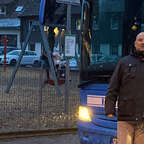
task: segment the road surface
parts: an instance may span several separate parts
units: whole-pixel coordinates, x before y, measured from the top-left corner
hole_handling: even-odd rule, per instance
[[[0,140],[0,144],[80,144],[79,141],[78,135],[76,134],[67,134],[63,135],[58,135],[46,136],[34,137],[20,138],[14,139]]]

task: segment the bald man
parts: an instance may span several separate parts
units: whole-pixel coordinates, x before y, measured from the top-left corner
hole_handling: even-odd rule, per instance
[[[134,43],[135,49],[131,54],[120,59],[114,72],[111,78],[107,92],[105,102],[105,113],[109,118],[116,116],[115,111],[115,107],[117,100],[118,102],[118,113],[117,118],[118,116],[117,129],[117,136],[118,140],[117,143],[120,144],[144,144],[144,32],[140,32],[136,37],[136,39]]]

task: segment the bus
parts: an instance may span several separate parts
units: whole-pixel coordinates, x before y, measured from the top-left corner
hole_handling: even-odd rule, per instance
[[[144,0],[131,1],[133,0],[81,0],[81,29],[80,46],[81,50],[80,59],[80,80],[79,89],[80,99],[79,116],[78,127],[80,142],[80,144],[115,144],[117,140],[117,117],[111,118],[104,115],[104,109],[105,97],[108,86],[109,81],[113,72],[118,61],[121,57],[129,54],[134,48],[133,44],[136,36],[139,32],[144,30]]]

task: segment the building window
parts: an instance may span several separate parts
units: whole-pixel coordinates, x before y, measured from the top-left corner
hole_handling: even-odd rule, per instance
[[[110,55],[118,55],[118,44],[111,44],[110,49]]]
[[[144,31],[144,24],[141,24],[141,31]]]
[[[94,16],[93,19],[93,27],[92,25],[93,30],[99,30],[98,17]]]
[[[119,17],[116,15],[115,15],[111,17],[111,30],[118,30],[119,28]]]
[[[11,34],[7,35],[7,46],[13,47],[17,47],[17,35],[12,34],[10,35]],[[0,35],[0,40],[4,40],[4,35]],[[0,46],[3,46],[5,44],[2,42],[0,42]]]
[[[23,10],[23,6],[19,6],[16,8],[16,12],[21,12]]]
[[[93,46],[93,49],[91,51],[91,64],[96,64],[96,62],[98,62],[101,56],[100,49],[100,44],[99,43],[95,43]]]
[[[100,44],[99,43],[95,43],[93,44],[92,53],[95,54],[100,53]]]
[[[0,14],[6,14],[6,8],[4,6],[0,6]]]

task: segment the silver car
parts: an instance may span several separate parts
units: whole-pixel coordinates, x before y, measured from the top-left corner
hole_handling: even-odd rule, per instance
[[[35,65],[35,66],[39,64],[40,62],[40,57],[35,53],[37,52],[31,51],[28,50],[27,52],[26,50],[21,61],[21,65]],[[15,65],[17,63],[19,56],[21,52],[21,50],[13,50],[11,51],[6,54],[6,64],[11,65]],[[0,64],[4,64],[4,55],[1,55],[0,58]]]

